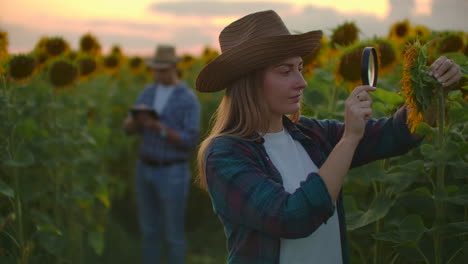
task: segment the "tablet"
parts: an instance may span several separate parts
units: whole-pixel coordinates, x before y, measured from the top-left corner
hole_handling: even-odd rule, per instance
[[[155,119],[159,119],[159,116],[155,110],[151,108],[136,108],[134,107],[130,109],[130,112],[133,118],[137,118],[135,117],[140,113],[146,113],[148,114]]]

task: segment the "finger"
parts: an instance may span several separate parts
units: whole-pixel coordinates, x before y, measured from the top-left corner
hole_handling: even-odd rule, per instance
[[[445,86],[449,86],[453,84],[458,82],[461,79],[462,75],[460,71],[458,71],[455,76],[444,83],[442,84]]]
[[[362,109],[363,108],[370,108],[372,104],[372,102],[370,101],[362,101],[358,103],[358,107]]]
[[[367,92],[363,92],[359,93],[357,96],[356,94],[356,98],[360,101],[372,101],[372,99],[369,93]]]
[[[449,68],[453,66],[454,64],[455,63],[451,60],[447,59],[441,64],[435,72],[434,75],[434,77],[439,78],[447,72]]]
[[[430,75],[434,75],[439,67],[440,67],[447,58],[444,56],[439,57],[435,62],[434,60],[434,62],[431,66],[429,70],[429,72],[432,74]]]
[[[370,108],[362,108],[360,111],[360,115],[364,120],[367,116],[368,117],[372,116],[372,109]]]
[[[376,88],[371,86],[365,85],[367,86],[358,86],[355,88],[353,90],[350,95],[351,96],[355,96],[359,94],[363,91],[369,92],[371,91],[375,91],[376,89]]]
[[[459,71],[459,69],[458,65],[455,64],[447,70],[443,75],[438,78],[438,81],[442,83],[444,83],[448,80],[456,76]]]

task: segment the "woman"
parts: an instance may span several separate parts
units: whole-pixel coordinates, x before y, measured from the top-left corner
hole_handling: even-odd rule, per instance
[[[301,73],[303,65],[302,58],[318,49],[322,34],[320,30],[297,35],[291,35],[275,11],[264,11],[245,16],[226,27],[221,33],[219,38],[222,54],[203,69],[197,79],[196,88],[202,92],[214,92],[226,88],[226,93],[217,111],[214,125],[210,134],[202,143],[198,155],[201,182],[208,190],[215,211],[224,225],[229,254],[228,263],[345,263],[349,261],[341,190],[345,176],[349,169],[375,160],[403,154],[419,144],[420,137],[410,133],[406,124],[406,109],[402,108],[390,118],[372,120],[371,100],[370,93],[376,89],[369,86],[357,86],[346,101],[345,123],[329,120],[316,120],[300,116],[300,103],[302,92],[306,85]],[[432,67],[430,72],[446,85],[451,85],[461,77],[459,66],[441,56]]]

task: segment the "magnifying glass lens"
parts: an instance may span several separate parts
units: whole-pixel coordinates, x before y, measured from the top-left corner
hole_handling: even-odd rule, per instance
[[[374,87],[376,87],[377,83],[378,73],[378,64],[376,50],[372,47],[365,47],[362,54],[361,67],[361,78],[363,85],[370,85]]]

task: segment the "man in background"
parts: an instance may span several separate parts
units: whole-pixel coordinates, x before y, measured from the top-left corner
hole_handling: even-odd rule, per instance
[[[140,227],[142,232],[143,260],[144,264],[160,263],[162,242],[163,235],[168,246],[168,263],[178,264],[185,263],[186,247],[184,225],[185,211],[190,181],[189,161],[190,153],[198,143],[199,125],[199,103],[192,89],[184,82],[179,80],[176,65],[179,60],[176,56],[174,46],[161,45],[156,48],[155,57],[147,62],[148,66],[153,69],[156,81],[143,89],[133,108],[137,110],[124,121],[124,128],[128,134],[136,134],[141,137],[141,144],[139,148],[139,160],[137,165],[136,188]],[[138,111],[138,109],[148,110],[155,110],[156,116],[147,111]]]

